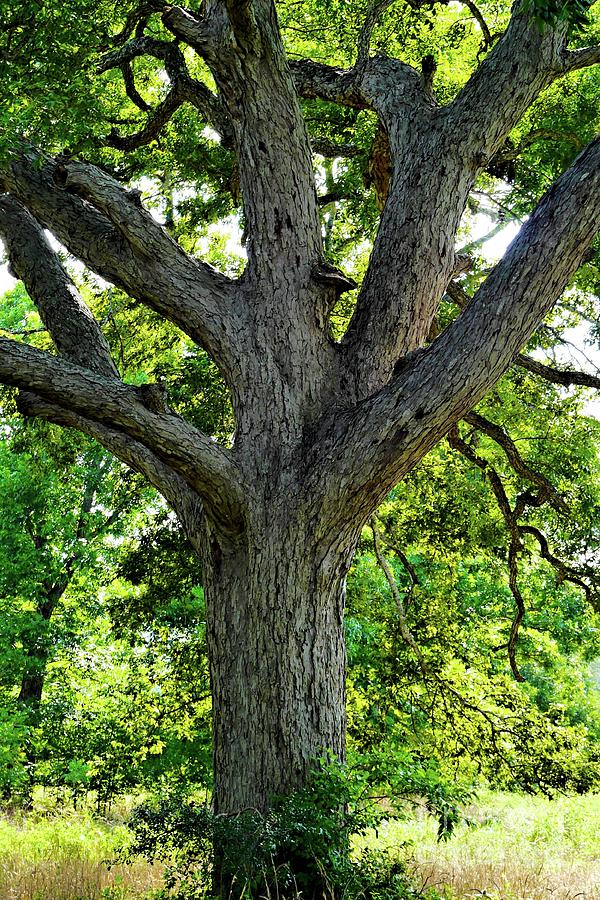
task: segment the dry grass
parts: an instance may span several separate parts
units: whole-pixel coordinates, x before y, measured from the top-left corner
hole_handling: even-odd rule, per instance
[[[436,843],[436,824],[425,817],[399,824],[392,824],[380,832],[380,839],[389,846],[406,841],[410,842],[411,867],[417,884],[423,887],[435,887],[444,896],[454,900],[481,897],[506,900],[600,900],[600,795],[594,795],[550,801],[544,798],[521,797],[517,795],[489,793],[468,812],[475,825],[458,827],[454,837],[445,843]]]
[[[124,827],[114,822],[102,822],[85,813],[56,816],[4,817],[0,820],[0,900],[127,900],[144,897],[160,886],[162,868],[141,862],[129,867],[110,863],[124,835]]]
[[[1,862],[0,881],[0,900],[98,900],[126,900],[148,896],[149,892],[160,887],[160,869],[142,863],[126,867],[116,866],[109,869],[104,862],[73,858],[44,859],[32,864],[18,857],[8,858],[4,857]]]
[[[410,858],[410,867],[423,896],[432,887],[448,900],[464,900],[483,897],[506,900],[600,900],[600,795],[551,801],[508,794],[486,794],[467,814],[475,823],[474,827],[459,826],[454,837],[444,844],[436,843],[436,823],[424,815],[384,827],[368,842],[379,847],[398,848],[399,855]],[[83,812],[57,817],[45,815],[18,819],[0,819],[0,900],[143,900],[160,887],[161,868],[141,862],[128,867],[106,865],[125,835],[120,821],[102,822]]]
[[[462,899],[485,897],[503,900],[572,900],[579,898],[594,900],[600,897],[600,864],[563,865],[550,870],[543,860],[537,866],[529,860],[506,860],[502,862],[488,862],[464,861],[459,858],[452,861],[426,860],[415,862],[413,871],[415,881],[422,887],[434,887],[446,897]]]

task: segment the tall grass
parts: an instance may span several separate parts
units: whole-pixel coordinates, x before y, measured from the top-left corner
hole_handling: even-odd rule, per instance
[[[80,812],[53,817],[23,816],[4,817],[0,819],[0,900],[105,900],[126,900],[143,897],[150,891],[159,887],[162,873],[160,867],[141,862],[130,866],[114,864],[115,850],[124,838],[125,830],[122,825],[100,821],[89,814]]]
[[[435,888],[446,900],[470,900],[483,897],[504,900],[600,900],[600,795],[562,798],[554,801],[511,794],[485,793],[467,812],[473,826],[460,825],[451,840],[439,844],[436,839],[437,823],[423,813],[401,822],[384,825],[367,840],[371,846],[386,848],[408,862],[418,891],[424,896],[428,888]],[[35,814],[0,818],[0,900],[141,900],[149,897],[161,886],[161,868],[141,861],[127,867],[109,863],[126,834],[121,817],[115,816],[111,822],[99,820],[84,810],[55,816]]]
[[[437,823],[425,815],[390,824],[379,830],[376,844],[392,848],[403,845],[411,860],[410,867],[419,887],[435,887],[445,898],[467,898],[484,897],[502,900],[600,900],[600,794],[556,799],[487,792],[466,812],[473,824],[459,826],[452,838],[443,844],[436,841]]]

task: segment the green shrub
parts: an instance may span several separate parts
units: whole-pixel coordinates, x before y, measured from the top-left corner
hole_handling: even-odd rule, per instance
[[[236,816],[215,816],[209,808],[180,795],[157,798],[136,809],[130,822],[132,840],[127,851],[127,859],[140,854],[149,860],[159,859],[167,865],[163,897],[181,900],[205,900],[217,896],[237,898],[288,898],[346,900],[359,897],[369,900],[403,900],[417,895],[411,889],[403,863],[388,852],[365,850],[357,857],[351,854],[352,837],[365,833],[391,814],[366,797],[366,776],[337,763],[328,763],[314,771],[307,787],[289,796],[274,798],[268,815],[251,809]]]

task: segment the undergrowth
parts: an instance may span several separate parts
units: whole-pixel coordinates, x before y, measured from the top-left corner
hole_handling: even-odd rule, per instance
[[[471,825],[458,824],[447,842],[438,842],[438,822],[424,811],[404,820],[390,821],[383,816],[375,828],[353,839],[355,858],[363,868],[362,874],[384,900],[392,900],[394,894],[389,892],[390,878],[395,878],[398,892],[402,889],[405,897],[440,896],[448,900],[485,897],[496,900],[600,900],[600,795],[560,798],[555,800],[511,794],[485,793],[465,810]],[[97,819],[88,811],[62,811],[61,816],[38,810],[32,815],[6,815],[0,818],[0,900],[160,900],[170,895],[163,882],[163,863],[134,858],[128,866],[118,862],[115,854],[126,836],[122,815],[114,815],[111,821]],[[287,895],[265,883],[263,893],[274,900],[294,899],[294,889]],[[324,881],[323,897],[331,900],[333,886]],[[366,898],[364,889],[354,897]],[[349,883],[346,897],[351,898]]]

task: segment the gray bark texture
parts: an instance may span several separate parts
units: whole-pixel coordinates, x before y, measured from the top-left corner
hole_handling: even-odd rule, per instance
[[[441,298],[457,269],[454,238],[473,182],[541,91],[562,74],[600,61],[597,48],[568,52],[563,26],[541,30],[525,16],[515,12],[508,28],[454,101],[438,108],[423,74],[395,59],[368,56],[369,18],[363,27],[356,66],[344,71],[311,61],[286,59],[273,0],[206,0],[201,16],[170,6],[162,16],[174,42],[136,37],[102,59],[97,71],[121,68],[133,100],[144,108],[131,80],[131,61],[144,53],[164,60],[172,91],[143,131],[114,146],[124,149],[149,143],[179,105],[189,102],[236,153],[247,228],[248,265],[241,279],[230,279],[185,252],[120,183],[89,163],[44,157],[26,148],[0,167],[0,230],[15,273],[23,280],[56,347],[56,356],[4,337],[0,339],[0,381],[19,388],[22,411],[87,433],[147,478],[173,506],[204,563],[214,716],[215,808],[220,814],[268,806],[270,795],[302,786],[312,759],[330,750],[343,759],[345,725],[343,611],[344,582],[360,530],[389,491],[498,380],[563,291],[600,226],[600,138],[590,143],[542,200],[501,261],[451,326],[426,344]],[[375,111],[390,144],[389,188],[369,266],[349,328],[339,344],[329,337],[328,316],[348,280],[326,268],[311,153],[301,108],[302,97]],[[214,358],[230,388],[237,424],[232,448],[223,447],[175,414],[158,388],[136,388],[122,383],[103,334],[44,235],[46,228],[86,266],[175,324]],[[212,72],[216,93],[186,75],[183,44],[200,55]]]

